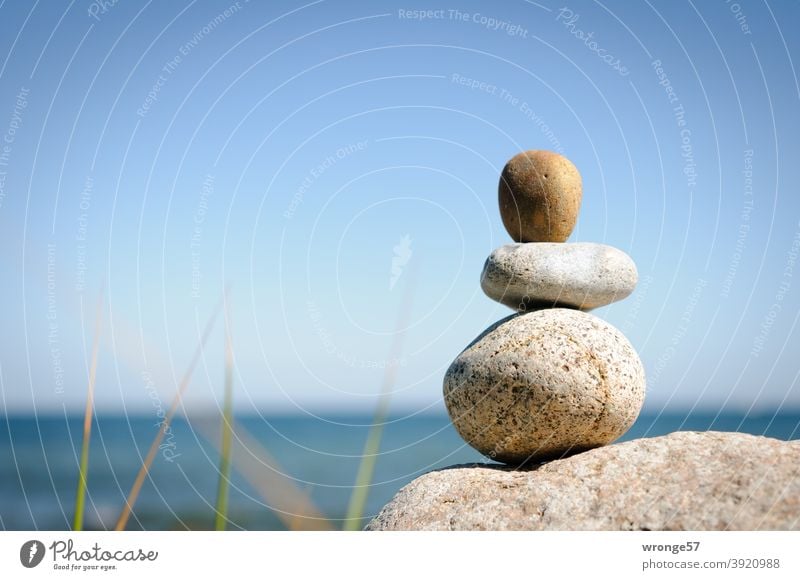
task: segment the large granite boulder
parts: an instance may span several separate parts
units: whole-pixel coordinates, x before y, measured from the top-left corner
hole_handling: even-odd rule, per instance
[[[525,468],[515,468],[493,464],[455,466],[425,474],[404,487],[366,527],[372,530],[800,530],[800,440],[790,442],[738,433],[704,432],[678,432],[662,437],[640,439],[587,451],[567,458]]]

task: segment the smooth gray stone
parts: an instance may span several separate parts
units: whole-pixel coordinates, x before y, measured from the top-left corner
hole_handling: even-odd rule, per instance
[[[513,309],[522,312],[545,306],[563,306],[587,310],[607,305],[623,299],[632,293],[638,281],[637,269],[632,259],[624,252],[611,246],[594,243],[516,243],[502,246],[493,251],[486,261],[481,277],[481,287],[488,297]]]
[[[443,389],[444,402],[456,430],[467,443],[490,458],[510,464],[520,464],[530,460],[549,459],[608,444],[626,432],[637,418],[645,397],[645,373],[640,359],[629,341],[612,325],[591,314],[572,309],[552,308],[508,317],[489,328],[458,355],[445,374]]]
[[[366,528],[372,530],[800,530],[800,441],[785,441],[733,432],[676,432],[666,436],[634,440],[597,449],[571,457],[523,469],[494,465],[461,465],[427,473],[403,487]]]

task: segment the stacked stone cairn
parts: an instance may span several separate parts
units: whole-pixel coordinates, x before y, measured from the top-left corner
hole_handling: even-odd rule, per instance
[[[485,262],[480,285],[488,297],[517,311],[488,328],[458,355],[445,374],[443,391],[447,410],[457,430],[467,443],[489,458],[512,465],[555,459],[610,443],[625,433],[635,421],[644,401],[645,377],[641,359],[621,331],[587,311],[624,299],[634,290],[639,275],[631,258],[620,249],[597,243],[565,243],[575,226],[582,199],[582,179],[577,169],[568,159],[556,153],[538,150],[519,153],[504,166],[499,185],[499,205],[503,224],[515,242],[495,249]]]

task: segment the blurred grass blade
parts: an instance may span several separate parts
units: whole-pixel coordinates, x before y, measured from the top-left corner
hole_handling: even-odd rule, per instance
[[[285,522],[288,531],[296,531],[303,530],[306,526],[303,520],[304,514],[296,513],[290,515],[288,519]],[[305,501],[312,505],[312,499],[311,499],[313,488],[312,483],[306,483],[304,487],[296,486],[297,491],[301,494]],[[325,529],[330,529],[327,526]]]
[[[79,468],[79,474],[77,486],[74,517],[72,531],[82,531],[83,523],[88,474],[89,449],[91,436],[91,428],[93,417],[94,392],[99,349],[102,320],[103,295],[101,291],[97,306],[92,350],[88,381],[87,395],[83,426],[82,444]]]
[[[224,296],[207,323],[189,366],[181,380],[178,389],[155,437],[126,499],[125,504],[115,526],[115,531],[123,531],[126,527],[133,508],[164,436],[169,429],[172,419],[180,404],[182,396],[189,384],[195,367],[202,353],[215,321],[226,298]]]
[[[226,299],[224,309],[225,339],[225,382],[224,405],[222,423],[221,452],[220,459],[218,493],[217,492],[215,523],[214,527],[216,531],[225,531],[227,519],[231,458],[233,409],[233,355],[230,326],[230,315],[229,304]]]
[[[415,264],[410,273],[397,320],[397,324],[384,373],[381,392],[372,423],[365,444],[354,487],[350,499],[343,527],[347,531],[355,531],[361,529],[361,522],[373,477],[381,442],[385,422],[388,415],[390,399],[396,380],[398,364],[394,364],[401,358],[405,333],[410,317],[413,292],[415,287],[417,264]]]
[[[264,501],[283,522],[287,529],[308,531],[317,530],[330,531],[334,529],[330,521],[314,504],[309,492],[300,489],[272,455],[251,435],[240,425],[232,421],[232,438],[231,469],[236,471],[257,491]],[[208,421],[202,419],[191,422],[191,426],[213,445],[221,454],[220,420]],[[165,358],[156,348],[148,348],[148,358]],[[139,361],[132,361],[131,366],[138,365]],[[126,351],[122,351],[120,356],[124,356]]]
[[[292,481],[278,462],[265,447],[240,424],[234,421],[232,425],[232,440],[231,465],[259,494],[268,506],[289,530],[314,531],[318,530],[327,531],[333,530],[331,523],[314,504],[308,492],[301,489]],[[220,446],[219,422],[202,420],[192,421],[192,427],[216,447]]]
[[[382,395],[380,400],[366,441],[353,490],[350,499],[344,525],[345,531],[356,531],[361,529],[361,521],[368,496],[369,489],[373,476],[382,437],[383,428],[388,412],[389,395]]]

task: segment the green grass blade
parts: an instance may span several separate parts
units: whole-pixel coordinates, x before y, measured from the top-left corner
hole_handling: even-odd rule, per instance
[[[345,531],[358,531],[361,527],[361,522],[369,491],[369,487],[372,481],[382,438],[383,429],[388,409],[388,396],[382,396],[366,441],[353,490],[351,496],[344,525]]]
[[[88,474],[89,450],[93,412],[94,387],[95,387],[97,364],[99,352],[99,342],[101,328],[103,297],[101,292],[98,302],[96,316],[91,359],[91,364],[89,372],[87,395],[83,427],[82,443],[75,503],[75,509],[72,527],[73,531],[82,531],[83,523]]]
[[[217,531],[225,531],[227,519],[231,463],[233,409],[233,354],[230,330],[230,316],[229,307],[226,300],[225,309],[225,387],[223,417],[222,424],[221,451],[219,473],[219,478],[214,528]]]

